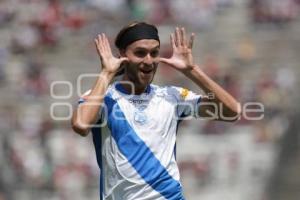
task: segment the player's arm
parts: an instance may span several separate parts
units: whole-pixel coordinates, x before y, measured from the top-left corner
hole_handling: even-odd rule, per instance
[[[98,120],[100,107],[102,106],[105,94],[110,83],[117,72],[122,62],[128,60],[125,57],[121,58],[115,58],[112,54],[109,43],[107,38],[104,34],[100,34],[95,40],[95,44],[102,64],[102,69],[90,93],[83,98],[85,99],[84,103],[81,103],[74,112],[71,121],[72,127],[75,132],[85,137],[88,134],[91,127]]]
[[[202,96],[199,106],[199,114],[201,117],[223,121],[236,121],[239,117],[241,112],[241,108],[240,103],[218,84],[210,78],[201,70],[199,66],[194,65],[191,69],[185,72],[185,75],[191,79],[195,83],[207,94]]]
[[[175,33],[171,35],[171,43],[173,50],[173,55],[169,58],[161,58],[160,60],[165,63],[166,63],[185,74],[185,75],[200,87],[206,94],[202,98],[200,104],[199,113],[201,117],[208,117],[216,119],[214,120],[227,121],[234,121],[238,119],[241,112],[241,108],[240,103],[236,101],[233,97],[214,81],[207,76],[200,68],[200,67],[193,62],[192,49],[194,37],[193,33],[188,42],[186,38],[186,33],[184,28],[176,28]],[[211,116],[216,112],[217,116]]]

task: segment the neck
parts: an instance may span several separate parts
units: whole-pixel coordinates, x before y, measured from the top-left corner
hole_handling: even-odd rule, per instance
[[[129,94],[139,95],[145,92],[147,88],[147,84],[146,86],[139,84],[137,84],[131,81],[127,78],[125,77],[127,76],[123,76],[122,81],[124,81],[124,83],[120,83],[126,92]],[[127,82],[129,83],[126,83]]]
[[[134,91],[132,91],[132,86],[133,85],[127,84],[125,83],[124,85],[123,83],[121,84],[124,89],[129,93],[132,93],[133,92],[134,95],[139,95],[145,92],[147,87],[148,86],[144,87],[137,87],[137,86],[133,84],[134,86]]]

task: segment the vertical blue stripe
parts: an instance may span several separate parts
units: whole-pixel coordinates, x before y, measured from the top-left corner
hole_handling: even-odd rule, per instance
[[[147,183],[155,190],[167,199],[170,200],[183,200],[182,188],[179,182],[173,178],[161,164],[159,160],[155,156],[153,153],[144,142],[136,133],[126,120],[124,114],[121,110],[117,102],[110,97],[105,97],[105,103],[108,109],[108,126],[111,131],[111,133],[118,146],[119,149],[122,153],[125,156],[132,166],[139,174],[144,180]],[[118,121],[114,117],[114,115],[118,117]],[[148,134],[151,134],[150,129]]]
[[[96,153],[97,162],[100,169],[100,200],[103,200],[104,192],[104,172],[102,160],[102,141],[101,128],[99,127],[94,127],[90,130],[92,131],[93,141]],[[96,123],[99,124],[101,123],[101,119]]]

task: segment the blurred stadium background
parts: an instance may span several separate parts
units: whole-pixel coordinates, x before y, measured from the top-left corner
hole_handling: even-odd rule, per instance
[[[119,29],[131,20],[145,20],[158,25],[162,43],[161,47],[163,56],[170,56],[169,35],[176,26],[185,26],[188,31],[196,33],[194,52],[195,60],[202,65],[203,70],[244,104],[248,102],[261,102],[264,106],[264,118],[256,121],[243,119],[233,125],[225,123],[196,120],[184,121],[179,129],[177,149],[177,154],[186,200],[299,200],[300,192],[299,105],[300,23],[299,16],[300,0],[294,0],[108,0],[0,0],[0,89],[1,93],[0,110],[0,200],[70,200],[98,199],[98,184],[99,174],[91,138],[82,138],[72,133],[68,119],[72,106],[77,104],[78,95],[93,85],[94,77],[86,76],[78,80],[79,75],[99,72],[99,61],[93,43],[94,37],[101,32],[107,33],[112,43]],[[182,75],[166,66],[161,65],[155,79],[155,84],[172,84],[185,87],[201,93],[193,84]],[[54,116],[60,120],[52,120],[51,111]]]

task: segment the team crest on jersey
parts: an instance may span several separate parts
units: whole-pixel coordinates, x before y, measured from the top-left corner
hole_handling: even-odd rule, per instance
[[[146,123],[147,123],[148,120],[147,116],[144,111],[139,110],[134,113],[134,118],[135,122],[142,125]]]
[[[148,118],[144,110],[146,109],[146,106],[144,105],[140,106],[139,105],[134,113],[134,118],[135,122],[141,125],[143,125],[147,123],[148,119]]]

